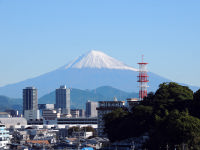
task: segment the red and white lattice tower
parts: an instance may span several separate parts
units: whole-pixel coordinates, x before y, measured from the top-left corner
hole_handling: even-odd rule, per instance
[[[137,64],[139,64],[139,71],[138,69],[139,73],[138,79],[139,85],[139,100],[143,100],[143,98],[147,96],[147,87],[148,87],[147,83],[149,82],[148,77],[149,77],[147,73],[148,72],[147,67],[147,65],[148,63],[143,62],[143,54],[142,57],[142,62]]]

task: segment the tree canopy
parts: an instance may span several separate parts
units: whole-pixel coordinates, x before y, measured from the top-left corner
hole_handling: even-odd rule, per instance
[[[168,83],[164,83],[160,85],[158,90],[154,93],[149,93],[140,104],[132,108],[132,112],[128,112],[120,109],[112,112],[104,116],[105,126],[105,132],[108,136],[111,141],[116,141],[125,139],[133,137],[138,137],[143,135],[148,132],[149,136],[149,140],[145,146],[150,149],[158,149],[167,145],[172,149],[179,148],[184,144],[190,149],[200,149],[200,110],[196,108],[200,106],[200,90],[194,93],[186,86],[182,86],[173,82]]]
[[[194,101],[200,102],[200,89],[198,90],[194,93]]]
[[[192,100],[193,98],[193,91],[191,90],[186,86],[182,86],[178,84],[173,82],[168,82],[170,83],[166,83],[160,84],[159,89],[156,91],[155,95],[155,99],[162,100],[172,100],[176,101],[187,100]]]

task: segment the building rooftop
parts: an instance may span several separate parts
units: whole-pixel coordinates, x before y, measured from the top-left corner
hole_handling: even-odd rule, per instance
[[[137,98],[127,98],[127,101],[139,101],[139,99]]]
[[[40,144],[44,144],[49,145],[50,144],[48,140],[27,140],[27,143]]]
[[[7,125],[5,126],[16,125],[27,125],[27,120],[25,118],[21,117],[12,117],[10,118],[0,118],[0,121],[1,123]]]
[[[99,103],[125,103],[125,101],[99,101]]]
[[[37,89],[33,86],[31,87],[27,87],[24,89]]]
[[[9,115],[9,113],[5,112],[0,112],[0,115]]]

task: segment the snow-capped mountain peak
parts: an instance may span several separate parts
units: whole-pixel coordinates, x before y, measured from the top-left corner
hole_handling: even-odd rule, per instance
[[[84,68],[91,68],[104,69],[102,68],[109,69],[115,69],[128,70],[137,71],[137,69],[130,67],[118,60],[112,57],[111,57],[100,51],[93,50],[79,57],[70,63],[66,66],[64,68],[66,69],[71,68],[75,68],[79,69]]]

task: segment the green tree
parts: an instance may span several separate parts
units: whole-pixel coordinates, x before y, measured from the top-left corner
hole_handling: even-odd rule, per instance
[[[122,137],[119,135],[123,135],[122,127],[120,126],[123,126],[125,121],[124,121],[127,116],[128,113],[127,110],[121,109],[123,108],[119,108],[115,110],[110,113],[109,113],[105,115],[104,115],[103,119],[105,124],[104,133],[108,135],[108,138],[112,141],[120,140]],[[121,123],[123,124],[120,124]],[[120,130],[122,131],[119,131]]]
[[[166,83],[160,84],[159,88],[154,95],[152,93],[150,94],[145,98],[141,104],[153,106],[155,113],[160,115],[163,116],[165,115],[166,110],[169,111],[173,111],[171,110],[177,109],[180,111],[186,111],[187,109],[191,110],[191,105],[193,98],[193,91],[191,90],[186,86],[182,86],[178,84],[173,82],[168,82],[170,83]]]
[[[173,82],[168,82],[170,83],[166,83],[160,84],[159,88],[156,92],[155,95],[155,99],[162,100],[172,100],[176,101],[185,100],[192,100],[193,98],[193,91],[186,86],[182,86],[178,84]]]
[[[194,149],[200,149],[200,121],[198,118],[191,116],[186,112],[180,112],[177,110],[175,110],[171,112],[162,120],[163,121],[157,120],[157,126],[155,127],[154,132],[152,132],[150,136],[149,147],[151,149],[157,149],[166,147],[167,145],[171,148],[169,149],[173,149],[176,147],[182,148],[183,144],[191,150]]]
[[[83,127],[82,126],[81,131],[86,132],[93,132],[93,136],[91,137],[96,137],[97,135],[97,131],[91,126],[85,126],[87,127]]]
[[[194,93],[194,101],[193,98],[193,91],[186,87],[173,82],[169,83],[164,83],[160,85],[158,90],[154,93],[149,93],[140,104],[134,107],[131,112],[125,113],[121,110],[115,111],[109,114],[104,117],[105,121],[105,131],[112,142],[114,141],[121,140],[133,137],[139,137],[145,133],[149,133],[150,138],[145,146],[150,149],[166,149],[167,145],[171,149],[177,148],[180,149],[184,144],[190,149],[199,149],[200,133],[200,119],[194,116],[200,117],[200,90]]]
[[[112,141],[122,140],[127,138],[136,137],[144,134],[150,127],[152,123],[152,118],[153,108],[150,106],[139,105],[134,108],[132,113],[129,113],[120,108],[104,116],[104,120],[105,124],[104,132],[108,135],[108,138]]]
[[[75,127],[70,127],[68,130],[68,136],[72,136],[73,131],[74,132],[76,132],[80,131],[80,127],[74,126]]]
[[[153,107],[151,106],[137,105],[139,106],[134,107],[132,111],[132,113],[130,113],[129,120],[130,120],[129,124],[130,122],[130,127],[128,133],[132,134],[128,137],[135,137],[140,136],[142,135],[150,129],[154,123],[152,122],[154,121],[153,118]]]
[[[94,128],[90,126],[85,126],[87,127],[82,127],[81,130],[82,131],[90,132],[94,132],[96,130]]]
[[[192,115],[197,117],[200,118],[200,108],[199,110],[200,106],[200,89],[195,92],[194,93],[193,98],[194,96],[194,100],[192,104],[191,103],[190,111]]]
[[[196,91],[193,96],[194,96],[194,101],[200,102],[200,89]]]

